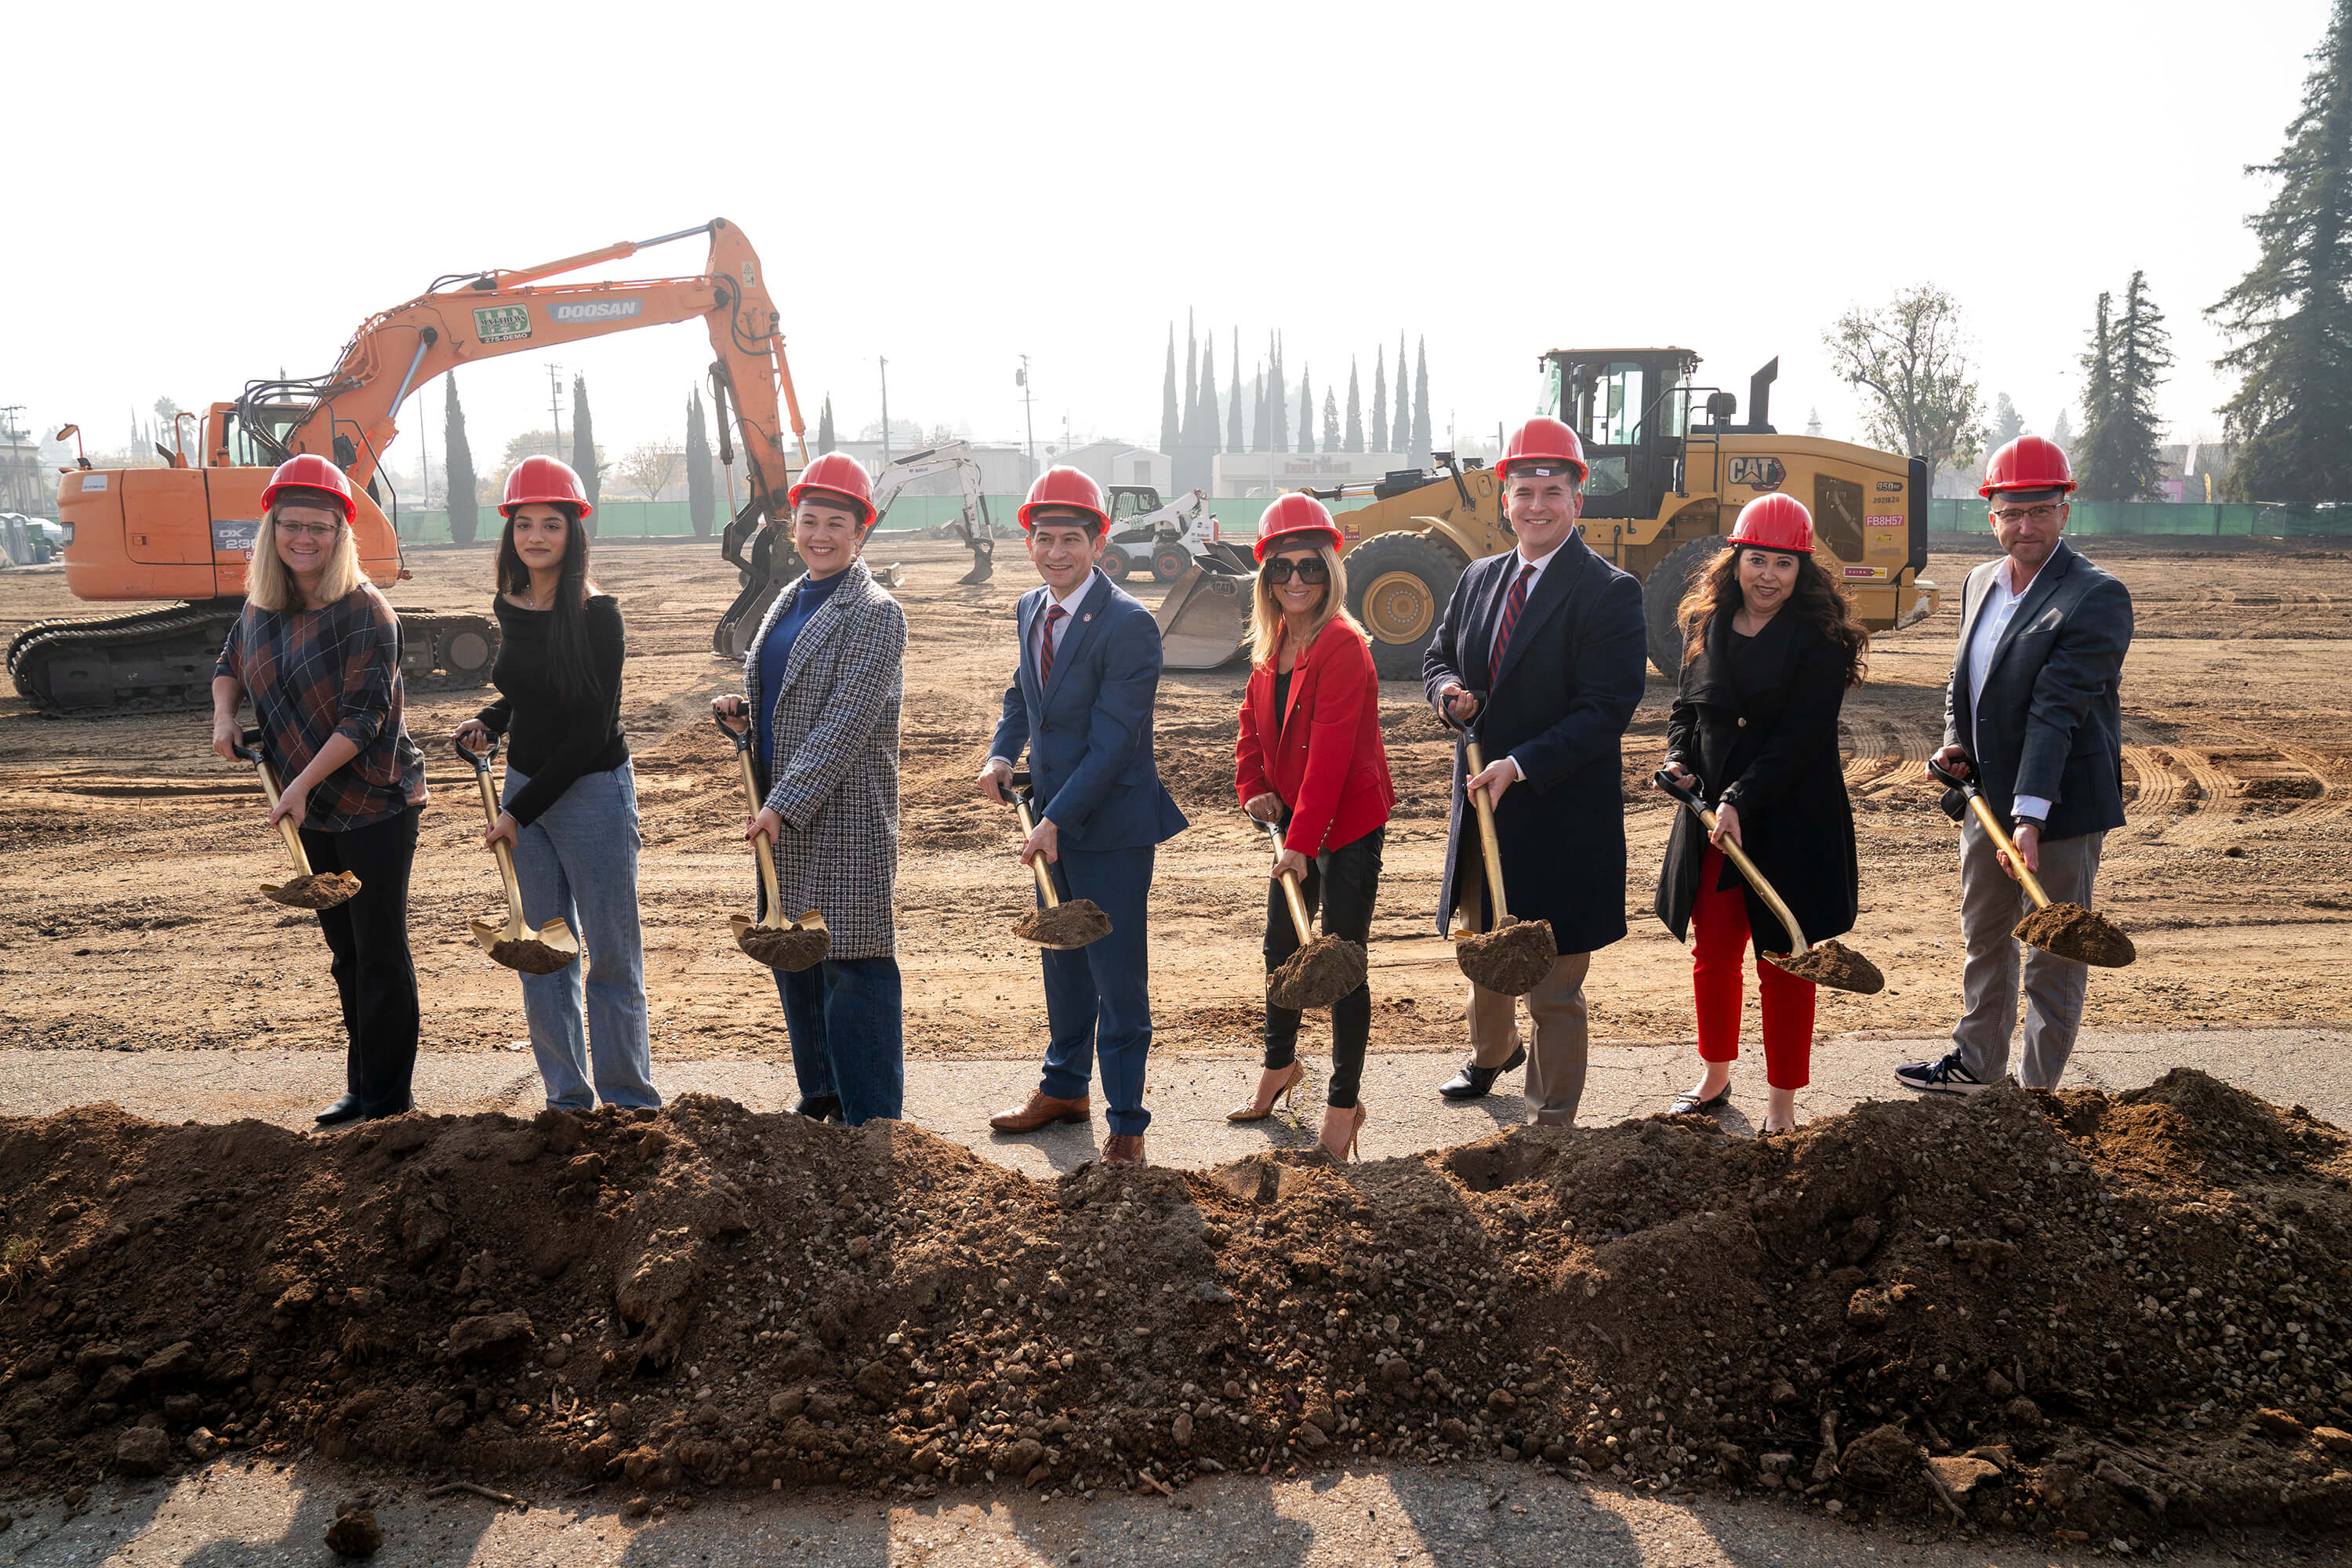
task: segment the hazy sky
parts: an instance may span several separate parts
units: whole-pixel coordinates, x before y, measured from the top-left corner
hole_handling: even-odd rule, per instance
[[[198,406],[259,375],[323,372],[359,321],[451,272],[526,265],[724,216],[744,228],[768,266],[810,426],[827,391],[846,432],[877,416],[876,356],[889,357],[892,414],[1018,438],[1017,356],[1032,356],[1040,446],[1071,425],[1155,443],[1166,330],[1191,308],[1217,336],[1220,387],[1235,324],[1251,361],[1279,327],[1290,368],[1344,389],[1348,362],[1406,333],[1427,341],[1436,429],[1486,430],[1526,412],[1545,347],[1675,342],[1706,355],[1700,379],[1734,386],[1778,353],[1777,424],[1791,429],[1817,405],[1831,435],[1856,433],[1853,401],[1828,375],[1820,332],[1843,309],[1932,279],[1962,301],[1987,392],[2008,391],[2037,430],[2071,397],[2095,295],[2145,268],[2180,360],[2162,403],[2176,436],[2219,432],[2218,338],[2200,315],[2252,259],[2244,218],[2270,192],[2242,167],[2275,155],[2326,17],[2326,0],[1906,6],[1873,3],[1388,5],[520,6],[474,4],[304,9],[299,26],[245,26],[204,6],[41,7],[11,20],[16,185],[0,246],[0,398],[47,429],[73,418],[107,446],[161,395]],[[691,325],[628,332],[553,355],[586,374],[605,451],[682,434],[682,403],[710,356]],[[546,416],[548,355],[516,354],[460,374],[478,459]],[[410,474],[421,428],[439,466],[439,384],[410,401],[392,464]],[[689,240],[603,270],[614,278],[698,272],[704,247]]]

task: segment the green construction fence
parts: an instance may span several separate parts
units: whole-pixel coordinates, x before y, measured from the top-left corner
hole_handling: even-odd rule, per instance
[[[609,500],[599,502],[593,517],[598,539],[686,537],[693,533],[687,502]],[[882,523],[885,532],[938,527],[960,517],[963,504],[960,496],[899,497]],[[1255,538],[1260,518],[1274,498],[1213,499],[1207,505],[1226,534]],[[398,532],[404,542],[424,544],[449,542],[447,512],[403,508],[398,516]],[[993,494],[984,497],[991,519],[1000,534],[1017,532],[1016,510],[1024,498],[1011,494]],[[494,540],[501,524],[494,507],[483,506],[478,515],[478,540]],[[1369,502],[1370,496],[1345,500],[1333,509],[1342,512]]]
[[[2144,502],[2103,503],[2077,501],[2071,506],[2067,532],[2081,535],[2302,538],[2352,538],[2352,508],[2311,510],[2266,505]],[[1928,524],[1931,532],[1989,532],[1988,503],[1980,499],[1930,499]]]

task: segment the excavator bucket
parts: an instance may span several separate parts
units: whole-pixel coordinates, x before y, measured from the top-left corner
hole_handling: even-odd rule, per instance
[[[985,550],[974,544],[971,549],[974,558],[972,568],[958,579],[958,584],[969,585],[988,582],[992,576],[992,550]]]
[[[1171,585],[1155,616],[1163,642],[1163,668],[1173,669],[1210,670],[1220,668],[1239,656],[1248,630],[1255,576],[1204,569],[1204,563],[1198,559]]]

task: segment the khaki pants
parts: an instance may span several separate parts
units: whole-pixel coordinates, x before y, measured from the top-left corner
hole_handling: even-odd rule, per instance
[[[2008,1073],[2021,985],[2026,1000],[2023,1044],[2016,1077],[2025,1088],[2056,1089],[2076,1039],[2087,990],[2088,970],[2084,964],[2023,945],[2010,935],[2012,927],[2034,908],[2029,894],[2000,868],[1998,850],[1971,811],[1962,826],[1962,916],[1966,946],[1963,982],[1965,1013],[1953,1030],[1953,1041],[1967,1069],[1981,1082],[1997,1083]],[[2038,879],[2053,902],[2074,902],[2090,908],[2105,834],[2101,832],[2042,842]]]
[[[1528,1051],[1523,1091],[1532,1123],[1559,1126],[1573,1124],[1587,1073],[1589,1037],[1583,984],[1590,966],[1591,953],[1559,954],[1549,974],[1526,996],[1534,1040]],[[1514,997],[1471,984],[1465,1011],[1475,1064],[1482,1068],[1500,1068],[1521,1046]],[[1472,930],[1484,925],[1485,892],[1482,882],[1465,892],[1462,910]]]

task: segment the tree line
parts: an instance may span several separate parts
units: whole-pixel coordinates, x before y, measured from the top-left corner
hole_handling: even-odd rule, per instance
[[[494,521],[506,471],[534,454],[561,457],[579,474],[592,507],[602,504],[604,479],[611,474],[648,500],[659,501],[666,492],[682,484],[693,533],[699,538],[711,533],[717,511],[718,487],[705,408],[697,387],[691,392],[684,412],[684,441],[678,446],[657,441],[640,444],[616,463],[608,460],[596,437],[583,374],[574,374],[572,431],[529,430],[509,440],[497,475],[478,474],[453,371],[445,377],[444,434],[447,515],[451,539],[460,544],[473,543],[481,533],[485,510]],[[831,408],[827,398],[823,449],[831,450]],[[598,530],[593,510],[583,525],[593,538]]]
[[[1220,453],[1392,451],[1416,466],[1428,464],[1432,439],[1425,336],[1416,345],[1410,395],[1406,384],[1406,336],[1401,331],[1395,359],[1395,395],[1391,419],[1389,365],[1384,344],[1377,347],[1368,424],[1358,360],[1350,355],[1344,413],[1335,385],[1325,384],[1318,406],[1310,364],[1301,362],[1294,405],[1281,333],[1271,331],[1244,394],[1237,326],[1231,331],[1231,394],[1221,398],[1216,379],[1213,330],[1202,335],[1189,317],[1181,393],[1172,320],[1170,324],[1163,386],[1160,449],[1171,458],[1176,490],[1210,488],[1213,458]]]

